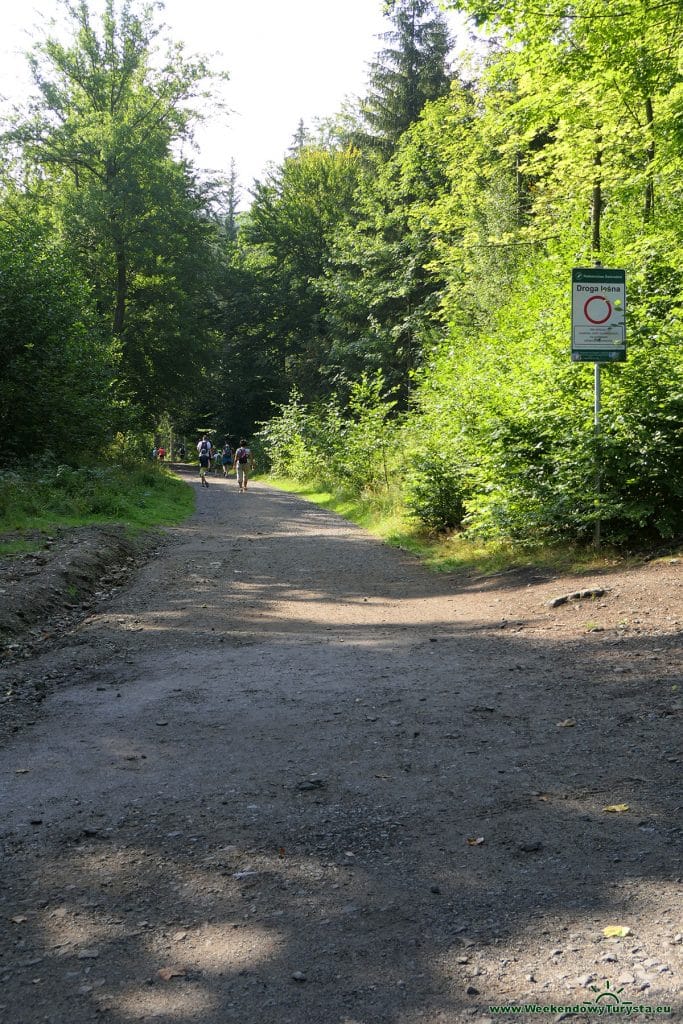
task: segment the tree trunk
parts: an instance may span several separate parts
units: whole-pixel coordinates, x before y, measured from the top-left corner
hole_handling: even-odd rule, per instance
[[[124,330],[127,294],[127,265],[125,243],[119,226],[115,224],[113,233],[116,273],[115,304],[113,322],[113,334],[118,337],[122,336]]]
[[[601,183],[602,143],[601,133],[599,131],[596,139],[596,150],[594,160],[594,165],[596,169],[593,184],[591,222],[591,248],[593,253],[599,253],[601,248],[601,215],[603,205]]]
[[[654,207],[655,201],[653,169],[655,154],[655,145],[653,133],[654,113],[652,100],[649,96],[645,98],[645,106],[646,122],[649,140],[648,146],[646,152],[647,164],[643,215],[644,223],[650,223],[654,216]]]

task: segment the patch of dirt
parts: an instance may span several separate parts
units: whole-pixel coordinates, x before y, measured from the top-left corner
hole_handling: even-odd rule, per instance
[[[60,529],[52,536],[43,537],[40,533],[25,535],[22,539],[40,544],[42,550],[25,554],[0,556],[0,645],[6,649],[15,641],[30,643],[38,638],[49,639],[67,623],[71,623],[92,607],[93,603],[109,597],[130,578],[131,573],[159,546],[159,537],[150,533],[132,535],[124,527],[108,526],[94,526],[75,529]]]
[[[41,550],[24,554],[0,556],[0,656],[8,663],[30,660],[38,650],[66,634],[98,605],[114,596],[146,560],[159,552],[162,538],[152,532],[132,534],[124,528],[113,526],[93,526],[75,529],[60,529],[48,537],[36,532],[21,538],[40,546]],[[9,679],[10,691],[5,693],[4,713],[0,719],[0,742],[9,733],[18,731],[22,720],[33,716],[34,705],[45,699],[49,688],[48,680],[33,682],[27,687],[20,685],[25,674],[19,668]]]
[[[44,556],[13,562],[0,588],[18,587],[33,630],[5,649],[0,674],[3,875],[0,897],[0,1018],[14,1024],[156,1021],[171,1024],[481,1024],[505,1016],[490,1007],[528,1005],[517,1021],[594,1020],[596,1005],[617,1004],[635,1020],[680,1020],[683,929],[681,922],[681,560],[673,554],[641,566],[573,578],[514,573],[480,579],[430,575],[409,555],[388,549],[334,515],[261,485],[239,495],[233,481],[212,480],[208,490],[198,490],[198,510],[189,524],[167,531],[155,557],[91,533],[87,545],[62,536]],[[27,621],[0,603],[0,620],[8,631]],[[106,583],[96,567],[106,547]]]

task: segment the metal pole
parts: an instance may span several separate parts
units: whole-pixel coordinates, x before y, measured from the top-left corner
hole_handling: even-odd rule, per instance
[[[596,550],[600,548],[601,538],[601,520],[600,516],[601,496],[601,468],[600,435],[601,388],[600,363],[596,362],[594,366],[594,426],[595,448],[595,498],[598,514],[594,526],[594,545]],[[596,268],[602,268],[602,261],[597,257],[594,262]]]
[[[595,470],[595,497],[598,513],[594,526],[594,545],[596,549],[600,549],[601,539],[601,527],[600,510],[601,486],[600,428],[601,396],[601,388],[600,363],[595,362],[594,367],[594,420],[595,456],[596,461]]]

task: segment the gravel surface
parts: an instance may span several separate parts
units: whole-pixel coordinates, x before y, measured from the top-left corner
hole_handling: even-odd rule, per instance
[[[118,534],[87,535],[101,557],[64,583],[84,544],[57,538],[44,555],[0,565],[0,624],[6,627],[0,689],[3,877],[0,892],[0,1021],[4,1024],[154,1021],[169,1024],[452,1024],[461,1022],[595,1020],[595,1007],[630,1008],[632,1020],[683,1020],[681,878],[681,560],[668,556],[635,569],[556,579],[534,571],[483,578],[430,574],[407,554],[387,548],[337,516],[258,483],[240,495],[234,481],[214,480],[206,491],[192,474],[199,507],[190,522],[164,533],[155,552],[133,547]],[[18,632],[10,607],[29,608],[32,591],[49,585],[55,601]],[[530,1007],[509,1017],[490,1008],[510,1004]]]

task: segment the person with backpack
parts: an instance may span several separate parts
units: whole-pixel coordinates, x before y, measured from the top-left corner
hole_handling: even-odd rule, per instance
[[[211,465],[211,459],[212,445],[206,435],[204,435],[197,445],[197,450],[199,459],[201,486],[209,486],[206,476],[208,470],[209,472]]]
[[[235,453],[235,464],[238,487],[240,491],[246,491],[250,473],[253,471],[254,465],[253,455],[248,447],[245,439],[242,439],[238,448]]]

